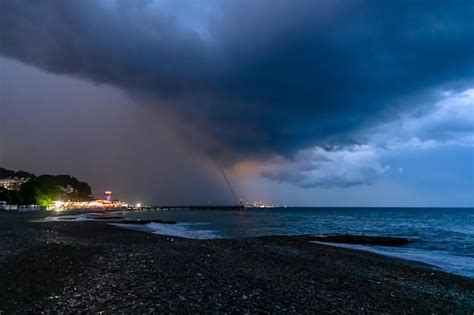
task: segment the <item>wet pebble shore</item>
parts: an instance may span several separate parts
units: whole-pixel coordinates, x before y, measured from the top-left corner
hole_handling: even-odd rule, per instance
[[[313,313],[317,312],[336,313],[404,312],[409,313],[459,313],[472,314],[474,310],[474,280],[437,271],[429,267],[367,253],[310,243],[303,237],[267,237],[236,240],[193,240],[155,235],[122,229],[100,222],[66,222],[32,223],[27,215],[19,216],[1,214],[0,222],[0,313],[89,312],[149,314],[154,313]]]

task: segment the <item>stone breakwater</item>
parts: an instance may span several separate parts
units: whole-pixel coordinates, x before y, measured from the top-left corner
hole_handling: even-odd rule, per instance
[[[310,241],[314,241],[332,243],[356,244],[363,245],[368,245],[391,246],[399,246],[408,244],[410,242],[407,238],[397,237],[376,236],[354,235],[349,235],[329,235],[309,236],[305,237]]]
[[[1,280],[0,291],[0,310],[7,314],[49,311],[57,312],[154,313],[255,313],[365,313],[369,312],[408,313],[472,313],[474,309],[474,280],[437,271],[429,267],[367,253],[313,244],[304,237],[266,237],[235,240],[194,240],[148,234],[115,227],[102,222],[58,222],[38,223],[30,222],[34,215],[0,215]]]

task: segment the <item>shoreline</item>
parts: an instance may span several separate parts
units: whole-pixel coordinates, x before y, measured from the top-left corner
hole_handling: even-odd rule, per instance
[[[197,240],[151,234],[117,227],[101,222],[51,222],[38,224],[28,221],[39,217],[35,214],[5,215],[0,216],[0,273],[4,275],[0,289],[0,313],[52,311],[161,312],[354,312],[445,312],[472,313],[474,309],[474,279],[438,271],[418,263],[359,251],[311,243],[298,236],[266,236],[258,238]]]
[[[411,246],[406,246],[418,241],[404,237],[383,236],[360,234],[344,234],[340,233],[310,234],[289,234],[294,237],[303,237],[310,241],[319,241],[330,245],[373,253],[389,257],[426,264],[444,272],[465,276],[474,279],[474,258],[456,255],[438,250],[428,250]],[[150,217],[130,219],[122,213],[114,212],[92,214],[83,212],[79,215],[54,216],[47,218],[53,221],[103,221],[124,228],[160,235],[164,235],[172,237],[181,237],[191,239],[217,239],[221,238],[232,239],[243,238],[222,235],[216,226],[207,230],[208,222],[199,223],[181,222],[160,220],[161,216]],[[286,235],[284,234],[262,234],[268,236]],[[190,227],[201,224],[202,228]],[[250,239],[255,236],[242,236]]]

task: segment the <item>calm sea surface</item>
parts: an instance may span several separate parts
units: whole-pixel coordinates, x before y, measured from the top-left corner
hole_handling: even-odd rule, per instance
[[[445,271],[474,277],[474,208],[468,208],[321,208],[278,208],[266,209],[248,208],[243,211],[180,211],[158,212],[131,212],[126,215],[132,218],[155,218],[178,221],[177,225],[150,224],[145,226],[137,227],[153,233],[195,238],[236,238],[269,235],[286,235],[340,233],[406,237],[414,241],[410,244],[400,247],[368,246],[349,245],[348,247],[366,250],[397,257],[429,263]]]

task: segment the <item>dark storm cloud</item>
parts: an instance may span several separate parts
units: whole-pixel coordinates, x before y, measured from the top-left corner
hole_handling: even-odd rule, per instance
[[[218,143],[216,154],[228,149],[235,155],[290,154],[301,148],[323,143],[333,137],[342,137],[387,109],[398,109],[400,99],[446,85],[463,87],[474,79],[474,2],[470,1],[245,1],[215,1],[198,2],[210,13],[188,24],[180,16],[193,2],[178,2],[173,10],[168,2],[96,1],[3,1],[0,9],[1,53],[55,73],[67,74],[115,85],[134,93],[144,94],[165,101],[168,107],[210,134]]]

